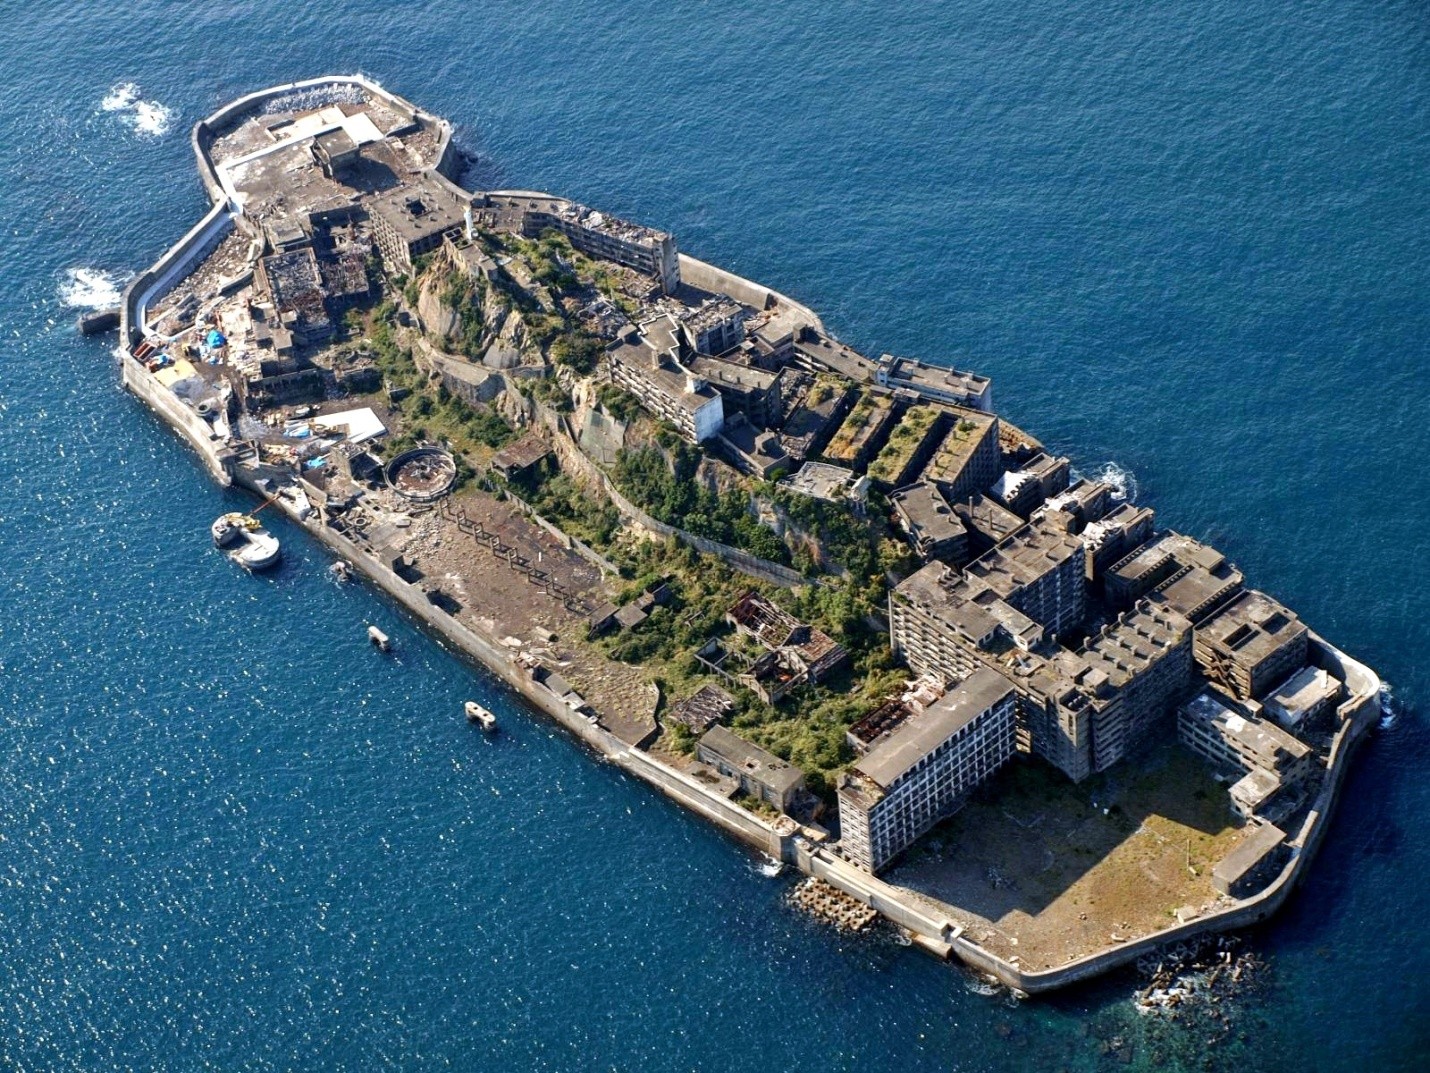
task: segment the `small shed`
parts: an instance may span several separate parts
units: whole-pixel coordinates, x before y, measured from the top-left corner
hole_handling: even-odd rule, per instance
[[[529,434],[497,451],[491,461],[491,468],[507,480],[516,479],[528,473],[552,452],[548,442],[536,434]]]

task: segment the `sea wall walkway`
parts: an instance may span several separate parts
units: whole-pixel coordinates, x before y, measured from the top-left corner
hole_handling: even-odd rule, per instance
[[[1283,904],[1321,844],[1344,782],[1349,756],[1378,715],[1379,680],[1372,671],[1315,637],[1318,654],[1348,683],[1353,695],[1340,708],[1343,721],[1332,747],[1327,776],[1310,812],[1291,843],[1293,855],[1276,879],[1261,892],[1223,911],[1085,957],[1054,970],[1029,974],[966,938],[953,906],[945,914],[925,899],[862,871],[832,853],[791,821],[772,825],[678,771],[622,741],[539,685],[504,649],[435,606],[421,589],[407,583],[366,549],[324,524],[316,514],[304,518],[283,498],[275,501],[295,522],[353,566],[456,651],[492,673],[598,753],[747,843],[843,890],[910,931],[929,950],[952,955],[1012,987],[1031,994],[1065,986],[1125,964],[1163,944],[1263,921]],[[339,83],[356,84],[417,116],[418,109],[359,76],[335,76],[286,84],[243,97],[197,124],[192,139],[206,188],[215,204],[208,214],[127,288],[122,307],[122,341],[132,347],[143,334],[143,311],[235,226],[253,229],[228,198],[207,151],[214,130],[265,101],[295,91]],[[123,383],[194,447],[215,479],[226,485],[234,481],[258,491],[206,423],[186,407],[135,359],[123,358]],[[450,124],[430,116],[444,127],[435,173],[450,165]]]

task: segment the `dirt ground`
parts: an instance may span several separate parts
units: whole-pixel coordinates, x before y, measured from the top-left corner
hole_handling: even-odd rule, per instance
[[[653,733],[657,694],[654,687],[638,670],[600,658],[585,642],[589,612],[609,599],[613,591],[598,570],[507,505],[480,491],[471,490],[454,497],[453,503],[470,522],[495,535],[522,559],[560,585],[563,595],[531,577],[474,535],[464,531],[450,515],[433,510],[415,517],[406,532],[403,555],[421,574],[424,587],[438,586],[453,602],[446,606],[460,621],[513,652],[528,651],[570,682],[601,716],[601,724],[622,739],[634,744]],[[545,640],[546,631],[556,635],[556,641]]]
[[[934,830],[886,878],[945,904],[955,918],[967,920],[969,937],[1029,971],[1055,967],[1124,939],[1133,939],[1205,912],[1223,901],[1211,887],[1211,869],[1245,837],[1230,810],[1226,789],[1213,780],[1204,762],[1172,740],[1106,774],[1076,786],[1040,761],[1018,761],[1006,768],[957,815]]]

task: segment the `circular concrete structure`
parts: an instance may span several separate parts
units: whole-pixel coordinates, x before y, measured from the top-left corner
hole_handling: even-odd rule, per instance
[[[423,446],[406,451],[395,458],[385,467],[384,476],[389,487],[406,498],[419,502],[431,502],[448,493],[455,482],[457,474],[456,463],[450,453],[437,447]]]

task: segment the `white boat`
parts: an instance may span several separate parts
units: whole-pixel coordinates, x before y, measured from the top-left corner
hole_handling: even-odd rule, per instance
[[[226,550],[230,560],[251,571],[263,570],[272,566],[279,560],[281,550],[279,540],[263,528],[255,517],[233,511],[218,518],[211,526],[211,536],[216,546]]]
[[[496,718],[492,712],[474,701],[467,701],[464,705],[465,714],[469,722],[479,725],[486,731],[492,731],[496,729]]]
[[[368,637],[373,646],[382,652],[388,652],[391,646],[389,637],[382,631],[375,626],[369,625],[367,631]]]

